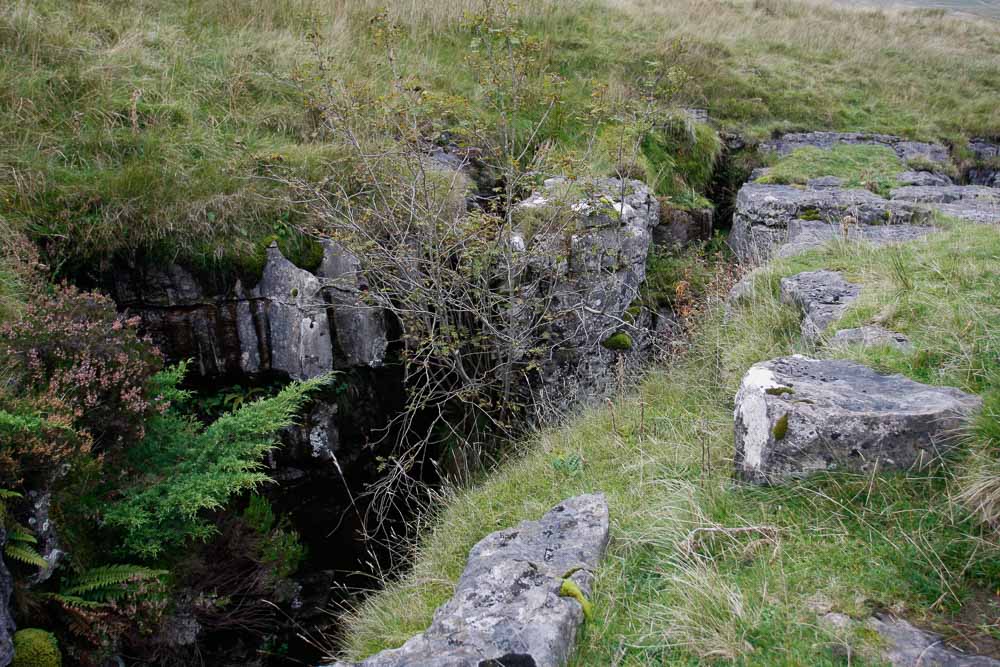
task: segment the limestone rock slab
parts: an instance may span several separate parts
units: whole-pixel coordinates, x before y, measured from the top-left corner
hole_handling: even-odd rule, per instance
[[[782,301],[799,307],[803,313],[802,334],[805,339],[814,340],[821,336],[829,325],[840,319],[849,306],[860,294],[861,290],[860,286],[846,281],[840,272],[824,270],[799,273],[781,280],[780,292]]]
[[[573,650],[577,628],[585,617],[577,599],[559,594],[565,578],[573,581],[588,596],[593,572],[605,552],[609,536],[608,506],[602,494],[576,496],[554,507],[539,520],[523,522],[516,527],[491,533],[474,547],[451,600],[438,609],[429,628],[396,649],[387,650],[358,663],[336,663],[335,667],[483,667],[514,666],[554,667],[566,664]]]
[[[981,406],[981,399],[954,388],[923,385],[899,375],[882,375],[863,365],[843,360],[819,360],[797,355],[754,364],[744,377],[735,402],[735,464],[738,477],[752,483],[779,483],[820,471],[842,470],[856,472],[892,469],[902,470],[929,465],[953,445],[956,431],[965,424],[969,416]]]

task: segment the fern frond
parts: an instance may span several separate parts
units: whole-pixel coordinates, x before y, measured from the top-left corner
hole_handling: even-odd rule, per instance
[[[128,593],[130,584],[161,578],[167,574],[167,570],[158,570],[127,564],[118,564],[99,567],[88,570],[72,580],[60,590],[61,595],[71,597],[79,597],[93,601],[104,602],[120,599]]]
[[[0,488],[0,501],[4,500],[17,499],[23,497],[21,493],[8,489]]]
[[[65,595],[58,593],[49,593],[44,597],[55,601],[65,608],[80,609],[96,609],[101,607],[105,603],[86,599],[78,596],[69,595]]]
[[[48,562],[31,546],[23,542],[9,542],[4,549],[5,556],[12,560],[46,569]]]
[[[19,542],[33,545],[38,544],[38,540],[29,529],[18,523],[12,523],[8,528],[8,532],[7,536],[8,542]]]

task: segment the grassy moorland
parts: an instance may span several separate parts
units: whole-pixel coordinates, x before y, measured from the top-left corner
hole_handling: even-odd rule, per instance
[[[233,261],[252,264],[263,240],[278,236],[301,264],[310,261],[309,248],[297,237],[300,215],[291,192],[270,178],[275,173],[315,181],[349,181],[354,167],[337,140],[321,131],[326,85],[332,80],[354,89],[368,102],[359,113],[375,113],[389,84],[386,62],[410,90],[419,90],[420,131],[430,140],[473,123],[490,123],[482,82],[467,62],[473,48],[468,19],[481,2],[399,2],[383,13],[375,2],[301,0],[249,3],[233,1],[13,0],[0,8],[0,170],[0,218],[41,243],[55,267],[94,269],[118,253],[153,250],[211,265]],[[824,4],[786,0],[687,0],[667,3],[648,0],[528,0],[514,9],[532,57],[527,75],[544,93],[518,111],[526,127],[545,116],[538,139],[550,143],[569,169],[607,171],[608,161],[590,139],[616,118],[597,112],[631,96],[652,95],[658,107],[705,106],[722,126],[758,138],[776,129],[823,128],[881,131],[961,142],[968,136],[996,131],[997,73],[1000,69],[1000,27],[995,23],[952,18],[933,12],[850,11]],[[653,165],[653,171],[672,170],[680,182],[686,181],[686,164]]]

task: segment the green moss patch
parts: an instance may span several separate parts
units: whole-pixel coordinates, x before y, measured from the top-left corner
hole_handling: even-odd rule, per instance
[[[617,332],[602,341],[601,345],[607,349],[615,351],[628,351],[632,349],[633,345],[633,339],[627,332]]]

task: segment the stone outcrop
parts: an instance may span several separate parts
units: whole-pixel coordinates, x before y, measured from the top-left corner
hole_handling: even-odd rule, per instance
[[[527,302],[543,302],[552,320],[544,335],[552,353],[542,364],[540,389],[535,395],[536,403],[561,412],[580,399],[605,395],[614,385],[612,373],[622,356],[636,361],[645,353],[650,328],[629,315],[646,273],[646,261],[652,239],[652,231],[659,221],[659,202],[643,182],[613,179],[579,182],[550,178],[540,190],[520,204],[516,212],[520,231],[510,239],[515,251],[527,254],[532,276],[546,276],[523,294]],[[603,344],[616,334],[625,344],[610,346]]]
[[[1000,189],[1000,143],[983,138],[973,138],[968,145],[973,154],[974,164],[968,171],[967,175],[969,184],[988,186]]]
[[[888,147],[895,151],[899,158],[905,162],[916,161],[948,165],[950,161],[949,149],[941,144],[911,141],[891,135],[864,133],[818,132],[789,133],[771,141],[762,143],[760,147],[763,152],[774,152],[780,155],[786,155],[799,148],[810,147],[828,149],[838,145],[879,145]]]
[[[247,288],[238,280],[232,285],[208,284],[177,264],[140,263],[115,272],[112,292],[119,306],[142,317],[144,328],[171,359],[194,359],[194,370],[204,377],[227,375],[254,375],[270,372],[282,373],[294,379],[307,379],[338,368],[377,367],[383,362],[387,345],[386,325],[382,311],[364,306],[359,299],[355,264],[337,245],[326,244],[321,268],[315,275],[290,263],[275,244],[268,248],[262,276],[257,284]]]
[[[830,347],[840,347],[855,346],[870,347],[889,346],[904,351],[912,350],[912,345],[905,335],[891,331],[877,325],[866,325],[861,327],[838,330],[829,341]]]
[[[770,258],[778,248],[789,240],[789,226],[795,221],[821,221],[838,225],[845,223],[863,226],[898,224],[918,225],[929,219],[930,215],[911,202],[888,200],[864,189],[817,188],[749,183],[740,188],[729,243],[740,260],[746,263],[760,263]]]
[[[952,186],[906,186],[893,189],[890,194],[893,201],[908,202],[948,216],[982,224],[1000,224],[1000,189],[978,185]]]
[[[0,667],[7,667],[13,659],[13,635],[16,628],[10,608],[11,599],[13,592],[13,579],[3,559],[3,551],[6,544],[6,530],[0,524]]]
[[[56,527],[50,517],[51,495],[49,491],[37,491],[33,490],[28,492],[28,514],[27,523],[38,542],[34,547],[48,564],[31,577],[32,583],[40,583],[49,579],[66,553],[62,550]]]
[[[387,650],[358,663],[337,663],[338,667],[435,667],[554,667],[566,664],[573,650],[576,632],[585,617],[584,608],[596,566],[602,558],[609,539],[609,511],[603,495],[584,495],[567,500],[546,513],[540,520],[523,522],[514,528],[491,533],[473,548],[452,598],[436,611],[431,627],[396,649]]]
[[[981,404],[981,399],[952,388],[923,385],[899,375],[883,375],[857,363],[840,360],[818,360],[797,355],[754,364],[744,377],[735,402],[736,472],[743,480],[756,483],[778,483],[819,471],[843,470],[857,472],[891,469],[903,470],[929,465],[947,451],[954,441],[955,433]]]
[[[821,618],[824,626],[838,634],[847,634],[860,627],[877,634],[881,640],[881,658],[894,667],[1000,667],[1000,661],[986,656],[968,654],[951,647],[938,635],[921,630],[904,620],[885,614],[877,614],[863,622],[855,620],[841,613],[828,613]]]
[[[900,173],[896,177],[897,183],[901,186],[946,186],[955,185],[949,176],[932,172],[924,171],[908,171]]]
[[[935,231],[935,227],[920,225],[903,224],[887,225],[862,225],[854,224],[846,225],[820,220],[793,220],[788,223],[786,242],[777,249],[776,257],[788,257],[821,247],[832,240],[839,239],[865,243],[877,246],[913,241]]]
[[[798,306],[803,313],[802,334],[806,340],[814,340],[820,337],[829,325],[839,320],[849,306],[860,294],[861,290],[860,286],[846,281],[839,272],[821,270],[801,273],[781,280],[780,289],[782,301]]]

